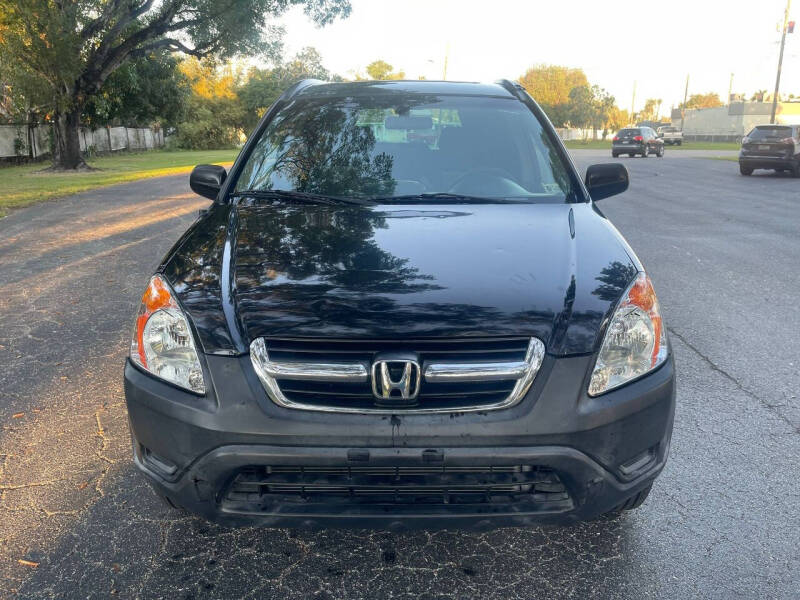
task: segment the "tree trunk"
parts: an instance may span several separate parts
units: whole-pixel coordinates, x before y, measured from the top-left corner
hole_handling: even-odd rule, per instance
[[[79,127],[81,109],[77,108],[64,112],[56,112],[54,121],[55,149],[53,166],[57,169],[66,169],[73,170],[87,167],[82,157],[80,150]]]

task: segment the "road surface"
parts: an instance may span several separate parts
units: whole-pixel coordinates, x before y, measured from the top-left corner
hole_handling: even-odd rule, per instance
[[[621,517],[562,528],[503,529],[487,533],[397,533],[353,531],[227,530],[163,508],[132,466],[121,382],[132,318],[143,288],[159,259],[206,203],[189,192],[186,176],[148,180],[73,196],[16,211],[0,224],[0,598],[399,598],[418,599],[491,598],[797,598],[800,593],[800,374],[800,310],[800,180],[767,174],[741,178],[735,162],[704,159],[667,149],[666,158],[622,158],[633,176],[630,192],[597,204],[630,240],[655,282],[672,340],[678,367],[678,405],[670,461],[643,508]],[[578,166],[612,159],[603,151],[575,151]]]

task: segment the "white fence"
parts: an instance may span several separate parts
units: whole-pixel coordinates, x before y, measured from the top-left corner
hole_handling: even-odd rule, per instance
[[[164,146],[164,131],[147,128],[107,127],[93,130],[84,127],[78,131],[81,152],[112,152],[122,150],[147,150]],[[24,125],[0,125],[0,158],[21,157],[38,157],[49,154],[51,129],[49,125],[42,125],[30,128]]]
[[[593,139],[596,134],[596,139],[602,139],[603,134],[603,130],[599,129],[595,131],[591,129],[569,128],[555,128],[560,138],[565,141],[574,140]],[[611,135],[614,133],[609,130],[606,134]]]

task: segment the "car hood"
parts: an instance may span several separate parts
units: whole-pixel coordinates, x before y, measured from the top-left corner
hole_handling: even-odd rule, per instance
[[[258,205],[216,208],[184,236],[164,265],[164,271],[190,315],[206,352],[235,353],[245,351],[250,341],[260,336],[331,338],[414,338],[531,335],[543,339],[550,354],[591,353],[596,347],[601,326],[640,266],[616,230],[588,204],[492,204],[488,205],[380,206]]]

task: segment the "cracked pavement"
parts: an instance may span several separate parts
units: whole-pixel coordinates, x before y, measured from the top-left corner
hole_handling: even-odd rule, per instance
[[[800,314],[796,306],[800,280],[800,180],[768,174],[740,177],[735,163],[693,158],[668,149],[665,159],[622,159],[633,175],[630,192],[599,204],[636,250],[653,279],[663,307],[677,361],[679,393],[671,458],[645,505],[621,517],[560,528],[501,529],[487,533],[320,531],[221,528],[162,506],[132,466],[122,385],[122,371],[132,317],[145,283],[162,255],[207,202],[190,194],[186,176],[148,180],[85,193],[19,210],[0,221],[0,598],[380,598],[417,599],[496,598],[797,598],[800,594],[800,398]],[[604,151],[575,151],[579,166],[611,160]]]

